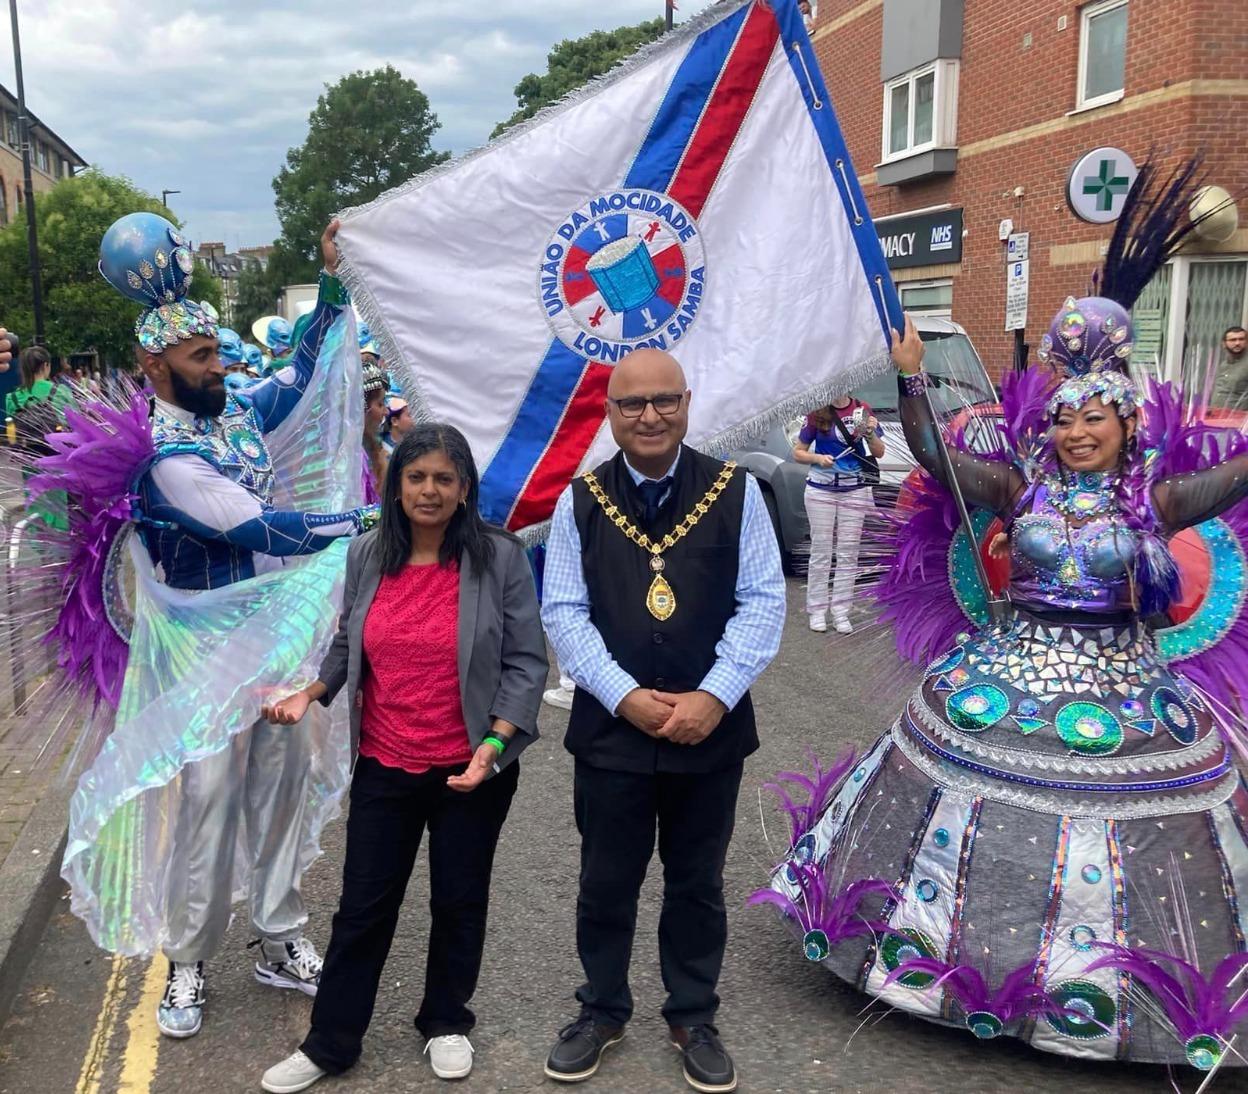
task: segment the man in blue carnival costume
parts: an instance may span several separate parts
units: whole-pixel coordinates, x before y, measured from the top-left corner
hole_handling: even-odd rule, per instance
[[[216,710],[201,677],[213,677],[215,664],[162,652],[160,634],[141,639],[144,621],[160,615],[159,596],[177,599],[162,629],[176,628],[190,612],[232,611],[217,647],[242,654],[250,633],[261,650],[277,641],[276,596],[292,597],[287,613],[298,613],[308,590],[288,589],[311,572],[292,564],[294,556],[315,554],[364,529],[376,516],[370,508],[320,514],[272,506],[285,474],[273,438],[284,428],[314,434],[317,423],[299,418],[330,381],[330,398],[349,402],[359,365],[346,378],[324,375],[325,342],[348,297],[336,276],[335,220],[321,238],[324,264],[316,308],[285,366],[267,380],[231,393],[224,383],[223,358],[243,349],[237,335],[220,330],[211,308],[185,299],[193,263],[185,242],[168,221],[144,212],[122,218],[108,230],[101,245],[100,273],[125,296],[148,305],[136,324],[139,363],[151,386],[150,443],[136,486],[138,531],[151,562],[164,576],[136,595],[135,624],[115,729],[75,795],[64,870],[75,904],[100,944],[119,953],[145,952],[161,943],[170,965],[156,1021],[165,1036],[185,1039],[200,1030],[205,997],[203,964],[218,950],[229,922],[237,878],[249,895],[249,915],[260,947],[254,975],[262,983],[315,995],[322,961],[303,932],[308,917],[299,885],[324,814],[310,822],[308,812],[320,807],[310,737],[259,723],[257,691],[288,668],[221,681]],[[147,812],[128,815],[133,785],[149,796]],[[151,659],[167,661],[166,679],[149,682]],[[310,636],[289,657],[320,656]],[[326,574],[340,567],[335,552],[325,552]],[[358,412],[351,408],[349,429],[358,439]],[[131,412],[136,418],[146,411],[138,399]],[[91,420],[75,423],[84,438]],[[293,467],[316,462],[303,454]]]
[[[292,352],[293,332],[291,324],[279,315],[263,316],[252,324],[252,333],[261,344],[265,357],[265,370],[275,368]]]

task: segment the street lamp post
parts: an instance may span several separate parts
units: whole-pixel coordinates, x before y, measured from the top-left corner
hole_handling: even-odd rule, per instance
[[[10,0],[10,9],[17,90],[19,138],[21,146],[23,168],[24,198],[27,220],[28,249],[32,292],[32,301],[35,328],[34,335],[34,344],[43,344],[45,340],[41,277],[37,237],[36,213],[31,164],[31,130],[30,119],[26,109],[19,32],[17,0]]]
[[[673,29],[674,21],[674,4],[673,0],[666,0],[665,5],[666,28],[669,32]]]
[[[182,191],[175,189],[162,189],[161,193],[162,203],[167,208],[167,196],[174,194],[180,194]]]

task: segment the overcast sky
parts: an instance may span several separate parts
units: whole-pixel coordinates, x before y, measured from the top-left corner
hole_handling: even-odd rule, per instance
[[[304,141],[309,114],[322,88],[348,72],[391,64],[419,83],[442,124],[434,147],[460,153],[482,143],[496,124],[515,110],[514,85],[528,72],[545,70],[545,57],[557,41],[662,15],[663,0],[192,0],[174,5],[144,0],[18,0],[28,107],[89,162],[108,172],[126,175],[155,195],[163,188],[183,191],[168,200],[196,241],[223,239],[229,247],[270,242],[278,232],[270,183],[289,149]],[[8,19],[0,19],[0,82],[16,91]],[[677,19],[685,19],[708,6],[711,0],[679,0]]]

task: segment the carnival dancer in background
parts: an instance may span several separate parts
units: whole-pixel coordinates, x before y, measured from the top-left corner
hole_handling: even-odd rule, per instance
[[[905,438],[925,472],[899,534],[896,559],[876,595],[905,655],[928,666],[899,719],[864,756],[818,773],[809,805],[786,803],[793,821],[794,849],[756,900],[780,905],[802,934],[805,954],[889,1004],[938,1022],[964,1025],[980,1038],[1009,1033],[1045,1050],[1096,1059],[1191,1063],[1204,1069],[1245,1059],[1229,1046],[1243,1015],[1242,988],[1230,988],[1245,964],[1243,907],[1248,894],[1248,798],[1231,760],[1231,742],[1243,743],[1242,701],[1248,693],[1243,605],[1248,446],[1242,434],[1217,432],[1191,417],[1191,402],[1170,386],[1138,390],[1126,370],[1132,345],[1131,304],[1193,226],[1187,212],[1197,173],[1189,162],[1164,179],[1150,163],[1142,168],[1112,239],[1095,296],[1066,300],[1041,342],[1039,365],[1004,382],[1000,451],[972,450],[951,434],[947,457],[925,388],[923,345],[909,320],[893,346]],[[1180,592],[1172,539],[1195,524],[1215,571],[1205,605],[1181,626],[1152,630]],[[1008,602],[993,614],[977,584],[973,548],[958,529],[952,487],[970,504],[976,536],[990,536],[994,554],[1009,556]]]
[[[544,573],[542,617],[562,667],[576,683],[565,747],[575,755],[575,815],[582,842],[576,942],[587,980],[575,993],[581,1012],[560,1033],[546,1064],[546,1075],[561,1082],[583,1081],[597,1071],[603,1051],[620,1040],[633,1009],[628,980],[639,892],[657,840],[665,879],[659,938],[670,1042],[682,1053],[686,1080],[701,1092],[735,1090],[736,1070],[714,1023],[719,1001],[716,990],[727,938],[723,875],[745,758],[759,747],[749,688],[778,651],[785,613],[784,583],[775,535],[757,484],[743,472],[684,446],[691,394],[679,363],[665,352],[645,348],[630,355],[610,375],[606,412],[620,453],[564,490],[554,514]]]
[[[364,457],[363,483],[364,499],[367,504],[377,504],[380,499],[380,487],[384,483],[388,459],[388,451],[382,441],[381,429],[387,417],[386,397],[390,382],[385,372],[380,367],[376,352],[362,352],[361,357],[364,399],[364,424],[362,433]]]
[[[114,223],[101,244],[101,273],[126,296],[149,305],[137,322],[138,358],[156,398],[134,397],[123,411],[96,403],[70,415],[70,431],[51,439],[58,455],[39,461],[34,484],[67,490],[72,502],[68,564],[76,574],[52,632],[63,666],[94,694],[96,709],[116,707],[115,726],[74,794],[63,873],[71,887],[73,906],[101,946],[124,955],[163,949],[170,962],[166,987],[156,1015],[162,1034],[183,1039],[200,1030],[205,996],[204,962],[217,952],[231,917],[232,893],[244,890],[259,952],[254,974],[261,983],[315,995],[322,961],[304,933],[307,917],[299,882],[346,780],[346,754],[325,723],[295,734],[259,719],[265,692],[314,667],[332,634],[333,610],[321,603],[340,589],[345,542],[374,520],[375,511],[359,508],[314,512],[273,507],[276,496],[332,503],[353,502],[359,485],[358,446],[360,407],[357,354],[342,354],[344,289],[336,279],[335,221],[321,239],[325,266],[315,313],[286,368],[242,393],[227,393],[215,314],[185,297],[193,263],[185,242],[167,220],[142,212]],[[130,620],[117,598],[128,551],[136,575]],[[345,452],[341,467],[312,457],[323,450]],[[142,544],[127,542],[133,503]]]
[[[809,414],[792,452],[795,461],[809,466],[804,499],[811,535],[806,605],[810,630],[826,632],[829,602],[828,583],[833,557],[836,561],[831,600],[831,612],[835,631],[844,634],[853,633],[850,619],[863,523],[872,502],[871,471],[878,482],[878,461],[884,454],[883,432],[869,405],[847,395]]]
[[[292,325],[285,319],[277,315],[263,316],[253,322],[252,333],[262,348],[265,356],[264,369],[265,374],[282,365],[292,352],[294,341]]]

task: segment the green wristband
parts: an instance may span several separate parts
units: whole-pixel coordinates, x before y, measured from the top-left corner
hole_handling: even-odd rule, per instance
[[[494,735],[489,735],[484,738],[483,743],[493,745],[497,750],[500,756],[503,754],[506,748],[506,742]]]

